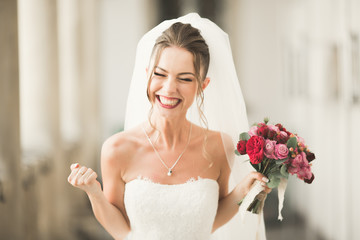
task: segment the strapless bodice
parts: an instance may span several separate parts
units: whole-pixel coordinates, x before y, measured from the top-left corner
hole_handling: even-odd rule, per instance
[[[192,179],[187,182],[182,184],[170,185],[155,183],[150,180],[138,178],[129,182],[125,185],[124,200],[126,211],[130,221],[131,231],[127,239],[134,240],[209,240],[218,205],[219,191],[219,186],[216,180],[204,178]]]

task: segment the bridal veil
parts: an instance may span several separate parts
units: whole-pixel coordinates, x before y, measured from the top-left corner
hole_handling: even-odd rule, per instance
[[[229,190],[231,191],[236,184],[252,170],[249,163],[242,158],[234,155],[234,150],[240,133],[248,130],[248,123],[245,104],[238,80],[233,59],[228,35],[220,28],[216,24],[205,18],[201,18],[197,13],[191,13],[180,18],[164,21],[144,35],[138,44],[133,75],[129,91],[125,121],[125,130],[135,126],[147,120],[148,113],[151,106],[147,98],[146,92],[147,84],[146,69],[148,66],[152,49],[158,36],[175,22],[189,23],[194,27],[200,30],[201,34],[209,46],[210,56],[210,63],[207,76],[210,77],[210,83],[204,92],[204,114],[208,122],[209,129],[222,132],[224,148],[228,150],[227,158],[232,170],[229,182]],[[263,218],[262,214],[256,215],[249,213],[242,222],[238,214],[224,226],[220,228],[213,234],[211,239],[227,240],[238,239],[265,239],[265,231]],[[196,124],[201,125],[198,110],[195,101],[187,115],[188,120]],[[224,141],[225,136],[231,136],[232,142]]]

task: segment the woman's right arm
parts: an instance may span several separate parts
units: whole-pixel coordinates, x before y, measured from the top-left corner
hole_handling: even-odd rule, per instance
[[[103,190],[102,192],[100,184],[96,179],[97,176],[95,172],[89,168],[81,167],[77,164],[73,164],[71,167],[72,172],[67,180],[74,186],[84,190],[87,194],[90,200],[95,217],[111,236],[118,240],[123,239],[130,233],[130,226],[126,214],[123,200],[125,184],[121,177],[121,172],[123,168],[121,158],[119,148],[110,141],[106,141],[103,146],[101,156],[101,163],[103,183]]]

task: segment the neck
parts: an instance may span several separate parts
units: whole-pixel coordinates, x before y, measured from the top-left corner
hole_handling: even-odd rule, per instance
[[[149,135],[152,140],[156,145],[161,146],[170,150],[174,149],[178,146],[187,144],[189,136],[189,132],[191,123],[185,118],[181,119],[169,119],[153,117],[151,120],[152,124],[148,123],[147,127],[149,134]]]

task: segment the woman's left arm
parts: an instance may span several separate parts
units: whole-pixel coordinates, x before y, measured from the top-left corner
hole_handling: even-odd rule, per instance
[[[268,193],[272,190],[266,186],[266,178],[260,173],[256,172],[252,172],[245,177],[230,193],[226,194],[228,191],[228,183],[230,168],[229,168],[227,173],[221,174],[219,181],[220,188],[220,192],[219,203],[217,212],[213,226],[212,232],[213,232],[220,227],[228,222],[231,218],[235,216],[238,211],[239,207],[238,203],[242,200],[249,191],[251,187],[255,180],[258,180],[264,183],[266,193]]]
[[[266,193],[268,193],[272,190],[265,185],[267,180],[263,174],[254,171],[250,173],[243,179],[236,186],[230,193],[229,190],[229,179],[231,171],[229,164],[229,162],[234,161],[234,148],[231,137],[224,134],[221,136],[218,135],[218,137],[214,142],[218,145],[223,144],[224,148],[220,152],[218,148],[214,147],[215,151],[213,152],[213,156],[216,156],[219,165],[220,173],[218,178],[219,188],[220,186],[219,195],[219,203],[218,208],[213,227],[213,232],[220,227],[229,221],[238,212],[239,208],[238,202],[242,200],[250,190],[255,180],[258,180],[264,183]],[[228,157],[231,158],[228,162]]]

